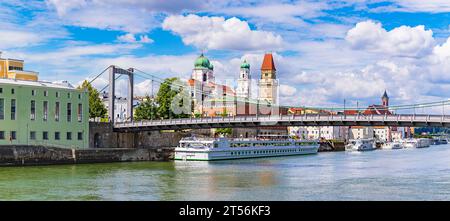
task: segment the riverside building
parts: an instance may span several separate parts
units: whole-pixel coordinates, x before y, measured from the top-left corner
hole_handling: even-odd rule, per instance
[[[88,148],[89,134],[89,118],[88,93],[75,88],[66,81],[56,82],[50,82],[38,81],[38,72],[23,71],[23,61],[12,59],[4,59],[0,58],[0,145],[40,145],[70,148]]]

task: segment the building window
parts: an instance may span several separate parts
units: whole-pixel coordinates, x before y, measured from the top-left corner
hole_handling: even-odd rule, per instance
[[[71,97],[71,93],[68,93],[67,96],[70,100]]]
[[[82,103],[78,104],[78,116],[77,114],[78,118],[78,122],[81,122],[82,120],[82,104],[80,104]]]
[[[60,95],[59,92],[56,92],[56,96],[58,99]]]
[[[67,103],[67,121],[70,122],[71,122],[71,103]]]
[[[55,132],[55,140],[60,140],[60,132]]]
[[[35,97],[35,90],[30,91],[33,93],[31,93],[33,97],[34,95]]]
[[[82,132],[78,132],[77,138],[79,139],[77,140],[83,140],[83,133]]]
[[[17,100],[13,99],[11,101],[11,120],[15,120],[16,118],[16,101]]]
[[[34,131],[30,131],[30,140],[36,140],[36,132]]]
[[[49,132],[45,131],[43,133],[43,140],[48,140],[48,133]]]
[[[3,120],[4,118],[4,99],[2,98],[0,98],[0,120]]]
[[[67,132],[66,135],[66,139],[68,140],[72,140],[72,133],[71,132]]]
[[[78,99],[81,99],[81,94],[78,94]]]
[[[16,131],[11,131],[10,134],[10,139],[12,140],[16,140],[17,139],[16,135]]]
[[[23,68],[22,67],[12,66],[8,66],[8,70],[16,70],[23,71]]]
[[[57,102],[55,104],[55,121],[59,121],[60,113],[60,104],[61,103]]]
[[[15,89],[13,87],[11,90],[11,94],[14,94],[15,93]]]
[[[4,135],[4,131],[0,131],[0,140],[4,140],[5,139]]]
[[[44,96],[47,97],[48,95],[48,91],[44,91]]]
[[[35,120],[35,113],[36,111],[35,102],[33,99],[31,102],[31,111],[30,118],[31,120]]]
[[[43,101],[43,115],[44,113],[43,120],[46,121],[47,121],[48,117],[48,101]]]
[[[3,88],[0,88],[0,93],[3,93]]]

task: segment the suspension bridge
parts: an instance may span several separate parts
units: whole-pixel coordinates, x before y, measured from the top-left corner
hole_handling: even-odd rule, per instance
[[[116,81],[122,76],[128,76],[127,113],[128,119],[123,122],[115,122],[114,118],[110,118],[114,131],[123,132],[130,132],[164,130],[198,129],[219,128],[245,128],[260,127],[283,126],[387,126],[410,127],[450,127],[450,115],[445,115],[445,108],[450,105],[450,100],[413,104],[401,105],[385,107],[384,114],[359,114],[366,109],[358,108],[339,108],[309,107],[302,107],[305,109],[314,109],[327,111],[326,113],[312,114],[301,114],[301,115],[282,113],[278,111],[267,115],[257,113],[250,115],[244,115],[221,117],[193,117],[193,113],[190,118],[166,119],[155,119],[136,121],[133,118],[133,96],[134,78],[139,77],[152,80],[151,95],[154,96],[154,83],[160,84],[165,80],[163,79],[135,68],[124,69],[117,66],[109,66],[89,82],[91,83],[97,79],[101,75],[108,71],[109,75],[109,83],[100,92],[104,91],[108,87],[109,116],[114,116],[115,97],[115,89]],[[424,113],[416,114],[416,110],[428,108],[438,108],[442,108],[442,114],[430,114]],[[403,114],[395,113],[403,110],[411,110],[412,114]],[[354,110],[358,114],[346,114],[346,110]],[[185,85],[177,85],[180,87],[185,87]],[[202,90],[198,93],[205,93]]]

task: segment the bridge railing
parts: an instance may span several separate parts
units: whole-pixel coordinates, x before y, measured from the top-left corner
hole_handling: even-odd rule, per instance
[[[192,118],[169,119],[149,120],[129,122],[116,122],[115,127],[132,127],[147,126],[170,125],[197,124],[232,123],[236,124],[242,122],[250,123],[253,122],[263,123],[278,122],[299,121],[312,122],[316,121],[320,122],[335,121],[347,121],[345,122],[354,121],[358,122],[371,121],[402,122],[412,121],[410,122],[439,122],[450,121],[450,116],[446,115],[424,115],[408,114],[386,115],[340,115],[318,114],[307,114],[303,115],[249,115],[225,117],[214,117]]]

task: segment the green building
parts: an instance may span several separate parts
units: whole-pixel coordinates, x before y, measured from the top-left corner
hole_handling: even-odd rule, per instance
[[[52,83],[39,81],[29,81],[13,79],[0,78],[0,145],[43,145],[56,147],[73,148],[88,148],[89,144],[89,120],[88,93],[75,88],[65,81]]]

